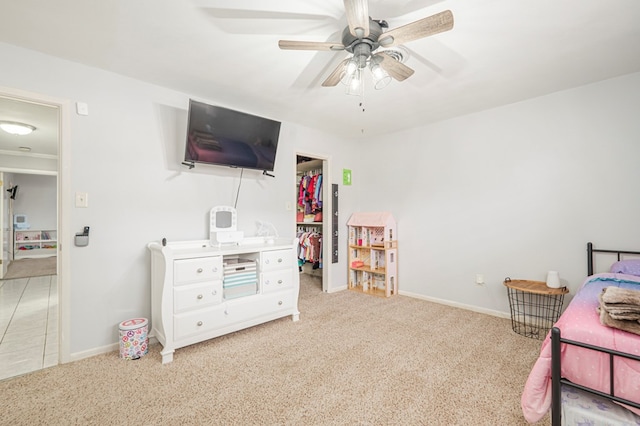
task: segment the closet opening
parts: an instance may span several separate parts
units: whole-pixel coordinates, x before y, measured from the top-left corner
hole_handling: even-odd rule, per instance
[[[328,161],[326,157],[297,153],[296,158],[295,204],[296,208],[296,236],[299,240],[297,249],[298,257],[298,270],[301,275],[301,282],[310,283],[325,292],[328,292],[328,277],[327,268],[331,262],[330,251],[330,239],[325,243],[324,235],[331,235],[331,200],[329,195],[330,185],[324,177],[328,175]]]

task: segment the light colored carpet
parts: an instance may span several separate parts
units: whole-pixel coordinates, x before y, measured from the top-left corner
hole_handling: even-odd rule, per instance
[[[0,382],[3,409],[0,424],[176,425],[526,425],[520,410],[520,397],[525,380],[539,352],[540,341],[523,337],[511,331],[511,321],[402,296],[384,299],[347,291],[331,294],[322,293],[319,279],[306,277],[302,282],[300,303],[301,319],[295,323],[288,317],[175,351],[173,364],[161,365],[160,345],[152,345],[149,354],[136,361],[120,360],[117,351]]]
[[[52,256],[44,258],[20,259],[11,261],[3,278],[6,279],[11,279],[50,275],[57,275],[57,256]]]

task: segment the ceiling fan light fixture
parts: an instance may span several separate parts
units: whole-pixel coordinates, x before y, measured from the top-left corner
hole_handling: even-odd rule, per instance
[[[355,59],[351,58],[347,63],[344,68],[344,72],[341,78],[341,82],[346,85],[349,85],[351,79],[354,74],[358,69],[358,65]]]
[[[16,122],[8,121],[0,121],[0,128],[4,131],[10,134],[15,135],[26,135],[37,129],[36,127],[28,124]]]
[[[359,96],[363,96],[363,87],[364,85],[362,79],[362,70],[358,67],[353,74],[349,78],[347,83],[346,94],[350,95]]]
[[[378,63],[373,63],[373,61],[370,65],[370,70],[372,74],[373,78],[374,87],[376,90],[380,90],[384,88],[391,82],[392,78]]]

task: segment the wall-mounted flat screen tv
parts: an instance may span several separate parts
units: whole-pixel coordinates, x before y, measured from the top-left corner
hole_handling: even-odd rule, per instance
[[[184,162],[201,163],[270,171],[274,170],[276,154],[281,124],[280,122],[196,101],[191,99],[189,106],[187,133]]]

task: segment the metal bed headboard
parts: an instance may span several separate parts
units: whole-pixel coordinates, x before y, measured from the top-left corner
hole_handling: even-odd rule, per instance
[[[631,255],[640,255],[640,252],[636,251],[612,250],[601,249],[597,249],[593,248],[593,243],[589,242],[587,244],[587,249],[588,255],[587,259],[588,263],[587,267],[588,271],[588,276],[593,275],[594,271],[594,253],[609,253],[616,254],[618,261],[622,260],[622,255],[628,254]]]

